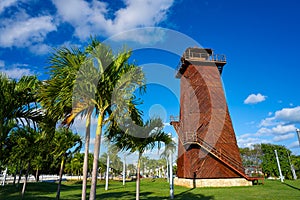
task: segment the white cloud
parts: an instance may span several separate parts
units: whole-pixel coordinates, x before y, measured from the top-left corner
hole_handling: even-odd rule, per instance
[[[245,134],[236,138],[240,147],[248,147],[252,144],[259,143],[275,143],[284,141],[288,141],[295,140],[296,128],[297,123],[300,123],[300,106],[292,108],[285,108],[268,114],[268,117],[262,120],[259,126],[260,127],[256,133],[250,134]],[[298,143],[294,142],[287,148],[296,148]]]
[[[259,129],[256,134],[259,135],[270,135],[271,131],[272,133],[271,129],[263,127]]]
[[[86,119],[85,115],[84,117],[79,116],[77,117],[76,117],[73,124],[72,125],[72,129],[76,130],[74,131],[79,133],[83,136],[85,135],[86,125]],[[91,125],[90,123],[91,129],[91,131],[95,131],[93,130],[96,129],[97,123],[97,118],[93,115],[92,114],[91,121]]]
[[[273,112],[268,112],[268,116],[272,116],[273,114]]]
[[[115,12],[113,18],[107,18],[108,8],[109,4],[94,0],[90,2],[82,0],[66,0],[62,1],[58,0],[52,0],[53,4],[56,6],[58,14],[62,20],[71,24],[75,29],[75,35],[82,40],[85,39],[91,35],[111,36],[132,29],[146,27],[155,26],[166,19],[168,10],[173,4],[174,0],[151,1],[141,0],[128,0],[124,1],[126,7],[120,9]],[[123,34],[120,38],[125,36],[132,39],[144,41],[147,37],[147,33],[142,38],[137,35]],[[156,37],[160,34],[154,34],[151,31],[150,35]]]
[[[277,124],[277,122],[275,122],[275,117],[268,117],[270,118],[266,118],[262,120],[261,121],[259,127],[261,127],[266,126],[264,127],[268,126],[272,126]]]
[[[253,135],[254,134],[248,133],[246,134],[245,134],[237,136],[237,138],[242,139],[248,138],[249,137]]]
[[[296,128],[295,125],[277,125],[277,126],[272,128],[272,133],[275,134],[285,134],[291,132],[295,132]]]
[[[166,127],[171,126],[171,127],[173,126],[169,124],[171,123],[167,122],[164,122],[163,124],[165,128]]]
[[[173,4],[173,0],[151,1],[131,0],[127,0],[126,3],[127,8],[120,9],[120,10],[116,12],[116,17],[114,21],[113,22],[113,26],[117,27],[118,29],[116,32],[112,30],[110,31],[113,33],[117,33],[122,31],[139,27],[144,27],[157,25],[158,24],[165,19],[167,12],[167,11],[171,6]]]
[[[289,145],[288,148],[291,149],[295,148],[299,148],[300,144],[299,145],[299,141],[295,141]]]
[[[25,75],[32,75],[34,74],[30,69],[14,67],[15,68],[7,69],[0,69],[0,73],[1,72],[5,73],[8,77],[15,79],[18,79]]]
[[[0,15],[5,9],[5,8],[9,7],[16,3],[18,1],[16,0],[1,0],[0,3]]]
[[[278,142],[290,139],[294,137],[296,135],[292,133],[287,134],[283,135],[275,136],[273,139],[274,142]]]
[[[251,94],[244,100],[244,104],[254,104],[265,101],[267,96],[261,95],[263,94],[257,93],[259,94]]]
[[[300,123],[300,106],[296,106],[298,107],[290,108],[284,108],[280,110],[276,111],[273,117],[269,117],[262,120],[259,126],[262,127],[272,126],[280,124],[287,124],[296,123]]]
[[[33,45],[29,47],[29,49],[31,52],[39,55],[48,54],[49,52],[52,48],[49,46],[45,44],[39,43],[40,44]]]
[[[274,127],[270,128],[263,127],[261,128],[257,131],[256,135],[262,135],[267,136],[272,134],[275,135],[283,135],[288,133],[295,132],[296,128],[295,125],[292,124],[288,125],[284,125],[280,124]]]
[[[91,138],[90,139],[90,145],[95,145],[95,137]]]
[[[16,18],[12,19],[5,19],[0,22],[0,46],[5,47],[10,47],[14,46],[19,47],[27,47],[33,44],[40,43],[44,41],[48,33],[56,30],[56,26],[53,22],[53,17],[49,16],[29,17],[25,12],[20,12]]]
[[[258,137],[255,137],[255,134],[243,134],[245,135],[237,136],[237,142],[239,147],[243,148],[248,147],[250,148],[252,145],[257,144],[265,143],[269,143],[271,142],[270,140]]]
[[[0,47],[29,47],[31,52],[39,54],[43,54],[47,52],[49,48],[44,42],[49,32],[57,31],[58,23],[67,22],[74,27],[74,35],[83,41],[92,35],[98,35],[108,37],[115,35],[114,40],[125,40],[136,41],[141,43],[157,41],[164,37],[164,31],[153,29],[144,29],[129,33],[125,32],[133,29],[157,26],[167,18],[168,10],[173,4],[174,0],[151,1],[145,0],[124,0],[125,7],[115,11],[112,15],[109,3],[102,2],[97,0],[85,1],[87,0],[51,0],[58,11],[54,17],[40,10],[40,15],[34,17],[25,10],[25,5],[30,6],[28,2],[24,0],[24,6],[19,6],[18,0],[2,0],[0,3],[0,13],[13,5],[17,6],[9,18],[3,18],[0,22]]]
[[[102,33],[107,29],[107,25],[109,24],[109,20],[105,20],[105,14],[107,11],[106,4],[102,2],[96,1],[89,3],[83,0],[66,0],[62,1],[58,0],[52,0],[53,4],[56,6],[58,14],[62,19],[62,20],[70,23],[75,29],[75,35],[81,39],[84,39],[90,36],[90,34],[97,33],[97,32]]]
[[[290,139],[294,137],[295,133],[295,125],[284,125],[280,124],[271,128],[261,127],[256,133],[250,134],[252,133],[245,134],[238,136],[237,137],[238,146],[241,147],[251,147],[251,145],[256,144],[265,143],[278,142]]]
[[[281,120],[285,122],[289,122],[300,123],[300,106],[296,106],[298,107],[290,108],[284,108],[281,110],[275,112],[275,117],[277,120]]]

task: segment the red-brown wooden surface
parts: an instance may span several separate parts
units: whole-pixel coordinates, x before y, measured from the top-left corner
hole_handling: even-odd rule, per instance
[[[181,77],[181,88],[180,111],[179,122],[171,122],[175,129],[179,138],[177,168],[177,176],[180,178],[232,178],[245,177],[244,172],[242,167],[242,163],[233,128],[226,101],[218,68],[215,66],[200,62],[196,64],[188,64],[185,68],[184,72]]]

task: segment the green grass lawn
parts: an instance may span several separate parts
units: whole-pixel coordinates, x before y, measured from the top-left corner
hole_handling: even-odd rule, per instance
[[[202,199],[210,200],[229,199],[268,199],[272,200],[276,199],[291,200],[300,199],[300,180],[294,181],[290,181],[286,180],[285,182],[267,180],[264,185],[257,185],[250,187],[211,188],[197,188],[193,189],[177,186],[175,186],[175,199],[193,200]],[[97,192],[97,199],[135,199],[135,182],[127,182],[125,187],[122,182],[110,181],[108,192],[104,190],[104,180],[98,183]],[[161,199],[169,199],[169,186],[165,179],[142,179],[141,184],[140,199],[148,200]],[[57,183],[29,183],[25,195],[25,199],[34,199],[38,200],[55,199],[57,186]],[[61,191],[61,199],[81,199],[81,184],[74,182],[64,182]],[[0,187],[0,200],[15,200],[20,199],[20,192],[21,188],[17,189],[15,186],[9,185],[5,185],[5,187]]]

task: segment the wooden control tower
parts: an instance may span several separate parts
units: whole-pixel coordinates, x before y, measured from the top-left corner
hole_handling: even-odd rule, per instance
[[[234,131],[228,109],[223,89],[220,75],[226,62],[226,57],[223,55],[215,55],[212,49],[196,48],[187,48],[182,57],[177,71],[176,78],[180,78],[180,114],[178,119],[171,118],[171,123],[177,132],[179,140],[178,147],[177,174],[180,181],[177,180],[177,184],[189,186],[193,183],[193,187],[218,186],[251,185],[244,171]]]

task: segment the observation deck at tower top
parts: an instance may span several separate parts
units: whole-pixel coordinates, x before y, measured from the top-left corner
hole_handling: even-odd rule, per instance
[[[181,60],[177,67],[177,71],[176,78],[180,78],[181,76],[189,65],[203,65],[214,66],[218,67],[220,74],[222,73],[223,67],[226,63],[226,56],[223,54],[214,54],[213,50],[209,48],[190,47],[186,49],[181,58]]]

